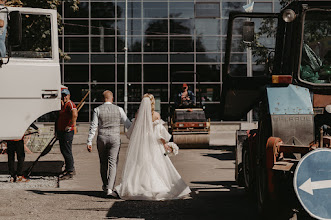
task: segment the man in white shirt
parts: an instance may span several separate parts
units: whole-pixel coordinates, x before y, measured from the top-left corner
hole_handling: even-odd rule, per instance
[[[94,109],[87,142],[87,149],[90,153],[92,150],[92,141],[96,131],[98,127],[97,146],[100,162],[100,172],[103,183],[102,188],[107,195],[117,196],[113,191],[116,176],[117,164],[120,146],[120,123],[122,122],[127,129],[131,126],[131,121],[127,117],[124,111],[121,107],[112,104],[113,100],[113,94],[110,90],[103,91],[104,104],[101,105]]]

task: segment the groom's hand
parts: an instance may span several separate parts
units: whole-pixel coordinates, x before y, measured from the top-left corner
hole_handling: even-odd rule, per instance
[[[89,153],[90,152],[92,151],[92,145],[87,145],[87,149]]]

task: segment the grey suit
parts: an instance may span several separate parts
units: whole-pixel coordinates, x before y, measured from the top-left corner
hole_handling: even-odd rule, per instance
[[[131,124],[130,120],[126,116],[122,108],[118,106],[114,105],[109,102],[107,102],[102,105],[94,109],[94,111],[90,128],[87,145],[92,145],[92,140],[95,134],[96,129],[98,128],[97,147],[99,155],[100,163],[100,172],[103,184],[103,189],[113,189],[115,181],[116,175],[117,165],[120,146],[120,125],[121,121],[124,123],[125,127],[129,128]]]

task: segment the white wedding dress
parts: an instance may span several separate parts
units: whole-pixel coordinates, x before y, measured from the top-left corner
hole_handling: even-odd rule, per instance
[[[161,200],[178,199],[190,193],[191,191],[185,183],[173,165],[169,157],[164,155],[165,151],[161,138],[168,142],[172,138],[163,125],[163,121],[161,120],[152,121],[151,106],[151,102],[149,98],[144,98],[141,103],[136,119],[130,128],[127,134],[130,139],[128,149],[126,161],[123,172],[121,184],[114,188],[115,190],[122,199],[129,200]]]

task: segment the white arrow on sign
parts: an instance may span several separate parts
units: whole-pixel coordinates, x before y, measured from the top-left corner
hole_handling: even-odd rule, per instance
[[[302,184],[299,188],[300,189],[312,195],[313,195],[313,190],[320,189],[331,188],[331,180],[325,180],[312,182],[310,177],[307,181]]]

